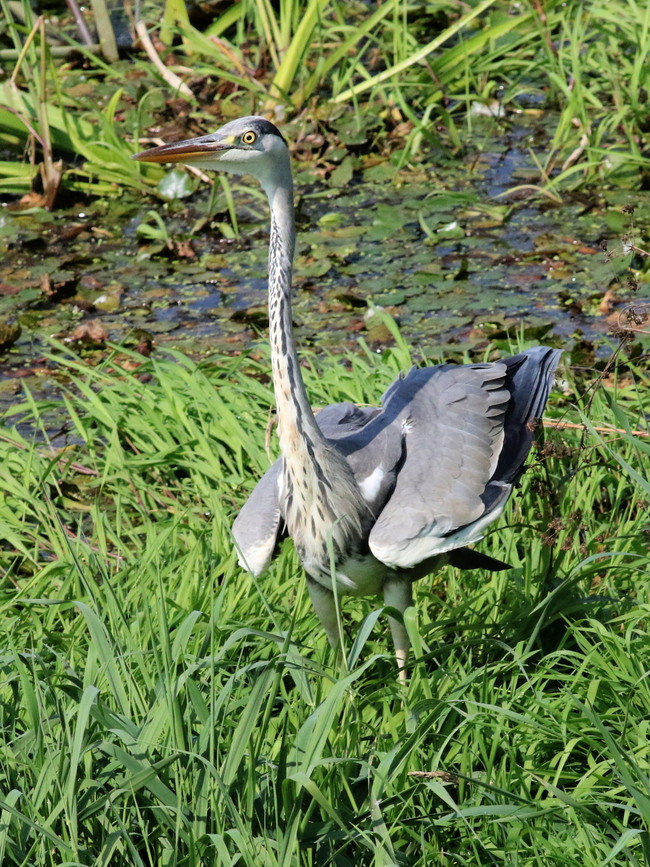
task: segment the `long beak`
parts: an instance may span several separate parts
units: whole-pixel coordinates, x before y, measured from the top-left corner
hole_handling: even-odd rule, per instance
[[[232,149],[234,145],[234,136],[216,136],[211,134],[203,136],[167,144],[153,148],[134,154],[131,158],[138,161],[154,163],[190,163],[221,151]]]

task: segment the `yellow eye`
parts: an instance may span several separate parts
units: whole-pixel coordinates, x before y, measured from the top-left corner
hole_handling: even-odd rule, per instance
[[[242,135],[242,142],[247,145],[252,145],[256,141],[257,137],[256,133],[250,129]]]

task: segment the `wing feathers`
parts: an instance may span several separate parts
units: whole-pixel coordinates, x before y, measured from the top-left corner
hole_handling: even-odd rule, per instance
[[[281,475],[281,461],[279,458],[261,478],[236,518],[232,528],[232,533],[239,556],[239,565],[256,576],[266,569],[272,558],[278,538],[281,519],[281,511],[279,503],[279,486]]]
[[[478,539],[483,530],[501,511],[516,479],[521,472],[532,441],[529,422],[543,411],[560,352],[539,348],[499,362],[453,367],[448,365],[412,371],[386,393],[386,414],[395,405],[408,415],[409,423],[405,430],[405,461],[399,472],[394,490],[370,533],[369,546],[375,557],[394,568],[411,568],[424,559]]]
[[[533,438],[530,422],[543,413],[560,352],[541,347],[495,363],[413,369],[399,378],[385,391],[381,409],[357,407],[349,403],[328,406],[317,415],[317,423],[333,444],[346,457],[376,521],[367,541],[374,556],[389,567],[410,569],[430,558],[476,541],[490,522],[498,516],[522,470]],[[233,532],[242,565],[257,574],[269,565],[282,523],[282,499],[279,489],[281,462],[277,461],[260,480],[235,522]]]

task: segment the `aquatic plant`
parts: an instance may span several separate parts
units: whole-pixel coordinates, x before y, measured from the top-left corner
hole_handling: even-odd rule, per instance
[[[634,187],[648,164],[642,142],[648,123],[648,5],[631,2],[582,2],[511,5],[499,0],[484,0],[467,5],[462,13],[450,2],[421,8],[390,0],[371,11],[366,4],[347,4],[344,10],[330,0],[293,0],[275,7],[264,0],[247,0],[230,6],[212,20],[192,15],[182,0],[167,3],[162,21],[135,20],[132,38],[140,40],[129,60],[108,62],[99,54],[107,39],[89,47],[60,12],[56,29],[43,17],[35,18],[28,3],[11,7],[2,0],[5,25],[0,53],[14,69],[0,85],[0,143],[18,150],[29,144],[33,164],[41,166],[49,204],[58,183],[97,195],[118,194],[121,188],[156,184],[156,175],[142,175],[128,162],[129,138],[137,140],[146,129],[171,120],[159,97],[178,101],[177,120],[200,114],[204,128],[233,115],[263,111],[329,130],[344,151],[355,154],[368,142],[402,149],[407,162],[433,144],[459,149],[471,142],[478,147],[486,131],[508,129],[520,112],[536,115],[547,139],[535,148],[539,166],[538,186],[555,191],[606,178]],[[35,171],[6,160],[0,163],[0,192],[14,193],[30,189]],[[66,50],[73,60],[59,59]],[[83,88],[90,76],[93,88]]]

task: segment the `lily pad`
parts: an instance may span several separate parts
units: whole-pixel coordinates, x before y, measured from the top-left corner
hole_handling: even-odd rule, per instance
[[[347,156],[343,161],[331,174],[329,178],[330,185],[336,187],[341,187],[347,185],[353,176],[354,168],[354,161],[351,156]]]
[[[447,224],[442,226],[436,230],[436,235],[439,237],[447,240],[464,238],[465,234],[465,230],[460,225],[457,221],[453,220]]]
[[[198,185],[198,180],[188,173],[180,170],[175,169],[170,171],[162,178],[158,184],[157,189],[161,197],[169,201],[186,198],[192,194],[196,189]]]

